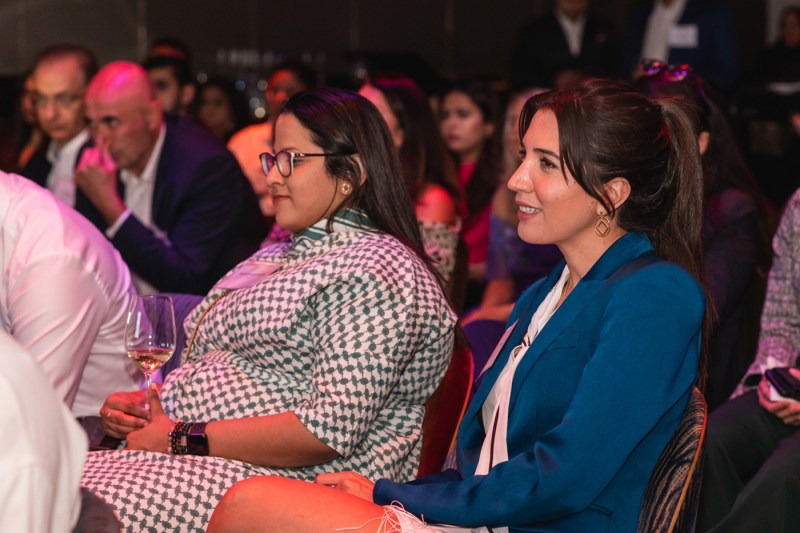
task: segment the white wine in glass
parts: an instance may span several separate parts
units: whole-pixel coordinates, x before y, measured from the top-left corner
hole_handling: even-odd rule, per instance
[[[127,321],[125,335],[125,344],[128,355],[137,365],[141,369],[147,380],[146,385],[149,389],[153,374],[165,363],[169,360],[175,350],[176,337],[174,312],[171,296],[155,294],[136,297],[132,300]]]

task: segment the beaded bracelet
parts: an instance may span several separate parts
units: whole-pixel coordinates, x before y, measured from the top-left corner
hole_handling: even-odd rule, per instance
[[[183,422],[178,418],[168,434],[168,453],[175,455],[184,455],[188,452],[187,439],[188,431],[191,425]]]

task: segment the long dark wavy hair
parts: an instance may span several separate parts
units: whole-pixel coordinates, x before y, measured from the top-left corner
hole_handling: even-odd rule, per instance
[[[501,165],[501,112],[498,97],[485,82],[475,80],[453,83],[442,95],[442,102],[447,95],[457,92],[465,94],[480,110],[484,122],[495,125],[495,133],[485,140],[473,174],[464,192],[467,212],[466,223],[488,206],[499,183],[498,178]],[[458,165],[462,164],[457,154],[451,154]]]
[[[456,177],[455,168],[440,133],[426,95],[413,80],[401,74],[389,73],[377,73],[370,76],[366,82],[380,91],[385,98],[403,133],[403,142],[398,151],[407,187],[412,199],[417,199],[421,190],[428,184],[437,184],[446,190],[457,205],[461,198],[461,192]]]
[[[334,180],[350,183],[352,190],[336,212],[351,207],[362,209],[378,229],[395,237],[421,258],[431,272],[437,277],[424,250],[413,206],[405,186],[398,156],[390,132],[378,110],[366,99],[351,91],[332,88],[319,88],[294,95],[286,103],[281,113],[291,113],[310,133],[313,142],[325,152],[351,155],[324,158],[326,171]],[[361,166],[355,158],[356,154],[360,158]]]
[[[625,231],[643,231],[648,235],[658,255],[685,268],[705,287],[702,258],[703,202],[703,179],[696,132],[698,116],[687,109],[680,98],[650,99],[630,83],[600,79],[586,79],[574,82],[561,89],[537,95],[527,101],[520,118],[520,140],[524,136],[537,110],[548,109],[554,113],[558,123],[561,164],[589,196],[597,200]],[[604,185],[616,177],[624,177],[630,183],[630,197],[616,210],[605,192]],[[713,311],[707,299],[698,383],[702,389],[705,383],[708,331]]]

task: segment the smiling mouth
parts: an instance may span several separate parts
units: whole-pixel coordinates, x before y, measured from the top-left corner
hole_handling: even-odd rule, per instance
[[[519,205],[518,207],[521,212],[527,214],[535,214],[540,212],[540,210],[535,208]]]

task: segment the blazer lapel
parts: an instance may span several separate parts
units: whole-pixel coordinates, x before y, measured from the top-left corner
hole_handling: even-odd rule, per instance
[[[585,306],[593,300],[597,292],[614,273],[637,258],[645,254],[652,253],[653,249],[647,237],[639,233],[629,233],[617,240],[601,257],[567,297],[538,334],[517,368],[512,385],[509,410],[513,410],[515,401],[519,395],[520,387],[545,351],[567,326],[574,322]]]
[[[564,265],[563,260],[549,275],[547,279],[542,283],[526,303],[518,303],[525,308],[517,313],[515,325],[510,334],[504,336],[505,340],[491,366],[486,368],[480,377],[480,382],[468,406],[462,421],[462,425],[482,429],[480,414],[481,408],[498,377],[504,367],[513,348],[520,344],[530,323],[532,316],[544,298],[548,294],[559,278]]]

